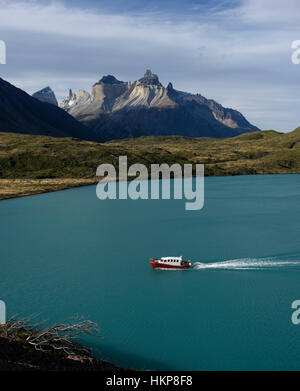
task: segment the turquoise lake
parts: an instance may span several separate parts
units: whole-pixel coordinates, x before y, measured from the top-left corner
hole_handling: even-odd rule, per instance
[[[51,324],[79,314],[99,323],[103,339],[85,338],[82,342],[92,346],[96,355],[122,366],[140,369],[179,370],[300,370],[300,327],[291,322],[291,303],[300,297],[300,175],[265,175],[205,178],[205,204],[203,210],[186,212],[183,200],[115,200],[101,201],[96,197],[95,186],[92,186],[0,202],[0,298],[6,302],[9,315],[27,316],[35,313]],[[181,254],[195,263],[192,270],[172,271],[152,270],[148,258]]]

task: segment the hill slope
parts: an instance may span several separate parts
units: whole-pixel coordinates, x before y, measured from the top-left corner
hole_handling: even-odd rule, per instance
[[[83,139],[92,140],[96,139],[95,135],[87,128],[63,110],[51,104],[42,102],[32,97],[22,90],[15,87],[6,81],[0,78],[0,131],[5,132],[13,132],[31,134],[47,135],[55,137],[75,137]]]
[[[143,137],[135,139],[113,141],[102,144],[75,139],[5,133],[0,133],[0,199],[11,198],[20,196],[40,193],[96,183],[99,179],[95,177],[96,167],[102,163],[111,163],[118,167],[118,156],[127,155],[129,165],[135,163],[143,163],[150,169],[151,163],[205,163],[205,175],[217,176],[224,175],[300,173],[300,127],[294,131],[287,134],[283,134],[273,131],[265,131],[246,134],[229,139],[189,138],[180,136],[156,137]]]
[[[0,178],[94,178],[97,166],[102,163],[112,163],[117,166],[119,155],[127,155],[129,164],[138,162],[146,164],[149,168],[152,163],[204,163],[206,175],[227,175],[281,173],[293,173],[300,172],[300,127],[292,132],[284,134],[273,131],[262,131],[241,135],[234,138],[223,139],[201,138],[190,138],[179,136],[153,136],[124,140],[117,140],[104,143],[99,143],[67,138],[58,138],[0,132]]]

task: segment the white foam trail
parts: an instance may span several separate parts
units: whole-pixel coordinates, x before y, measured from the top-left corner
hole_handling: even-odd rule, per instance
[[[192,263],[192,270],[215,269],[243,270],[254,270],[275,268],[292,267],[300,267],[300,260],[277,260],[273,258],[263,258],[257,259],[246,258],[242,259],[238,259],[216,262],[207,263],[197,262]]]

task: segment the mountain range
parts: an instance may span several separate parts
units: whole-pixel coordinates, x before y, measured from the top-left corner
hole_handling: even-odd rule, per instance
[[[61,102],[59,106],[54,93],[50,87],[43,88],[30,96],[25,92],[0,78],[0,131],[44,135],[56,137],[71,137],[102,142],[117,139],[134,138],[142,136],[175,135],[181,135],[191,137],[205,137],[224,138],[236,136],[243,133],[260,130],[248,122],[244,116],[236,110],[225,108],[214,100],[208,99],[199,94],[193,94],[176,90],[170,82],[166,88],[160,82],[158,76],[147,70],[143,78],[133,82],[123,82],[110,75],[105,76],[92,86],[91,93],[81,89],[77,94],[70,90],[68,97]]]
[[[102,142],[113,139],[133,138],[146,135],[182,135],[192,137],[208,137],[223,138],[236,136],[243,133],[260,130],[248,122],[242,114],[236,110],[225,108],[213,100],[207,99],[199,94],[193,94],[176,90],[170,82],[166,88],[161,84],[157,75],[147,70],[144,77],[131,83],[118,80],[112,75],[103,76],[101,80],[94,84],[90,93],[81,89],[77,94],[70,90],[67,98],[59,106],[83,124],[90,128]]]

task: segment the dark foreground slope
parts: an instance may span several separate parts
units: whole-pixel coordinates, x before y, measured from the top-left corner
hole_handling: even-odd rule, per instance
[[[15,87],[6,81],[0,78],[0,131],[5,132],[11,132],[31,134],[46,135],[57,137],[74,137],[89,140],[96,140],[95,135],[87,128],[76,120],[66,112],[58,107],[41,101],[32,97],[22,90]]]
[[[118,371],[122,369],[106,361],[101,360],[91,357],[67,357],[61,354],[47,353],[36,351],[20,341],[12,341],[0,337],[0,371],[62,371],[98,371],[109,370]]]
[[[60,323],[47,327],[37,329],[31,326],[30,321],[22,319],[11,319],[5,324],[0,324],[0,371],[15,370],[57,370],[62,371],[73,370],[120,370],[122,369],[106,361],[100,360],[93,357],[90,349],[83,346],[74,341],[74,338],[84,334],[99,336],[98,324],[76,317],[76,321]]]

